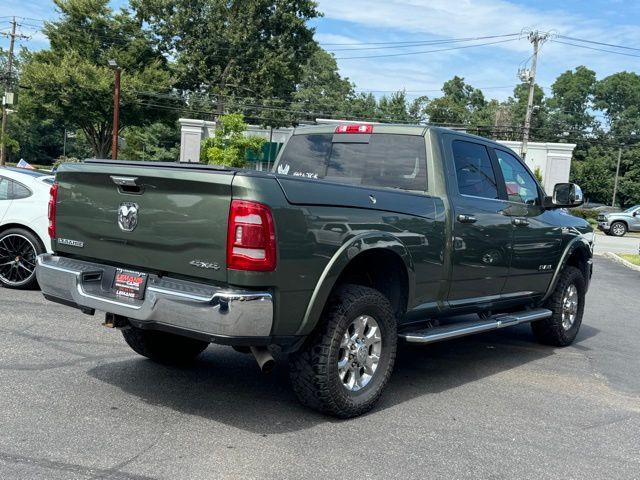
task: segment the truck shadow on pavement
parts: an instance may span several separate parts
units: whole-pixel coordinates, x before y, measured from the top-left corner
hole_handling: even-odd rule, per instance
[[[230,347],[210,347],[193,365],[182,367],[164,366],[142,358],[101,364],[87,371],[94,378],[117,387],[127,394],[138,397],[148,404],[228,425],[265,436],[307,429],[322,423],[342,421],[318,414],[300,405],[290,387],[286,354],[276,358],[277,366],[270,375],[264,376],[259,371],[252,356],[235,352]],[[387,410],[408,401],[459,387],[555,354],[554,349],[536,343],[527,325],[422,347],[400,344],[394,374],[379,403],[369,415],[382,415]],[[581,341],[598,334],[599,330],[584,324],[573,348],[586,349],[580,346]]]

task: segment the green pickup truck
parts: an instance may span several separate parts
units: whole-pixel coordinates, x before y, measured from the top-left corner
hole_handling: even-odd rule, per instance
[[[304,405],[338,417],[352,417],[370,410],[379,398],[391,374],[398,341],[425,344],[528,322],[537,340],[557,347],[571,344],[579,330],[592,269],[593,232],[588,223],[563,210],[582,203],[582,193],[576,184],[558,184],[549,198],[523,162],[508,148],[486,139],[446,129],[421,126],[348,124],[298,128],[280,153],[272,173],[202,165],[93,160],[59,167],[51,192],[49,232],[55,253],[38,257],[37,278],[46,298],[93,315],[96,310],[106,313],[105,325],[120,329],[126,342],[139,354],[160,362],[184,362],[195,359],[211,342],[253,354],[264,372],[274,367],[273,351],[288,353],[293,388]]]

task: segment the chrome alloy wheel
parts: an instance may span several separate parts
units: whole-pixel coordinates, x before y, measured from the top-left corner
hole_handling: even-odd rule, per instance
[[[361,315],[352,322],[343,335],[340,346],[338,365],[338,374],[343,386],[350,391],[357,391],[365,387],[372,379],[378,367],[381,355],[382,343],[380,328],[375,319],[368,315]]]
[[[24,236],[17,234],[10,234],[0,238],[0,277],[4,283],[10,286],[17,287],[21,286],[29,282],[35,274],[37,252],[35,246]]]
[[[569,330],[573,325],[577,316],[579,299],[577,287],[573,284],[569,284],[566,288],[563,295],[562,304],[562,325],[565,331]]]

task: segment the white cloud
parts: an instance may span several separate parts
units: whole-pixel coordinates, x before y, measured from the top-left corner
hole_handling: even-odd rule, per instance
[[[317,23],[320,40],[325,43],[339,43],[327,39],[331,36],[342,37],[341,43],[472,37],[520,32],[524,29],[550,31],[564,35],[624,45],[640,45],[640,30],[636,25],[615,23],[585,2],[584,11],[592,9],[597,18],[591,18],[584,12],[564,11],[559,8],[543,10],[539,8],[520,5],[506,0],[390,0],[373,2],[364,0],[320,0],[320,9],[331,22],[331,33],[324,25],[322,20]],[[353,80],[362,89],[394,90],[404,88],[408,90],[426,90],[439,89],[444,81],[456,74],[463,76],[471,83],[478,86],[499,86],[517,84],[516,72],[519,64],[531,54],[531,46],[525,37],[518,41],[484,47],[412,56],[339,61],[342,72]],[[538,84],[550,85],[561,72],[583,64],[595,70],[600,77],[625,69],[638,70],[640,59],[587,50],[549,42],[545,44],[540,55]],[[389,53],[397,50],[336,51],[336,57]],[[486,91],[487,95],[502,99],[511,94],[510,89]],[[419,49],[428,50],[439,48],[435,46]]]

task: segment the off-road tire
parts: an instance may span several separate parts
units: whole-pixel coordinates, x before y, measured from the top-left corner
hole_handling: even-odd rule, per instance
[[[397,338],[397,324],[393,309],[387,298],[378,291],[364,286],[347,284],[338,287],[332,294],[324,311],[318,328],[309,338],[301,349],[289,355],[290,377],[294,391],[302,404],[318,411],[340,418],[349,418],[364,414],[372,408],[380,397],[392,372],[396,354]],[[342,383],[338,375],[338,360],[341,338],[354,320],[362,315],[368,315],[375,319],[380,329],[382,344],[378,366],[368,384],[358,391],[350,391]]]
[[[610,225],[610,229],[609,231],[612,236],[618,237],[622,237],[626,234],[628,229],[626,224],[624,222],[620,221],[615,221]],[[616,233],[616,226],[619,231],[619,233]]]
[[[20,228],[11,228],[0,233],[0,240],[13,236],[25,239],[28,243],[33,251],[29,256],[31,262],[35,262],[35,257],[46,252],[45,248],[41,241],[38,237],[28,230]],[[26,290],[34,289],[38,288],[37,280],[34,267],[33,274],[27,279],[11,282],[0,275],[0,285],[7,288]],[[30,258],[32,254],[34,258]]]
[[[131,326],[122,330],[122,335],[129,346],[137,353],[143,356],[160,363],[171,364],[185,364],[192,361],[208,347],[208,342],[193,339],[182,336],[155,330],[147,330]]]
[[[544,306],[554,312],[550,318],[533,322],[531,324],[532,330],[534,335],[539,342],[544,344],[561,347],[570,345],[576,337],[581,325],[584,308],[586,289],[586,283],[583,274],[578,268],[571,266],[567,266],[561,273],[553,293]],[[575,319],[573,323],[569,329],[565,329],[562,322],[563,304],[563,300],[566,290],[572,283],[577,288],[578,306]]]

